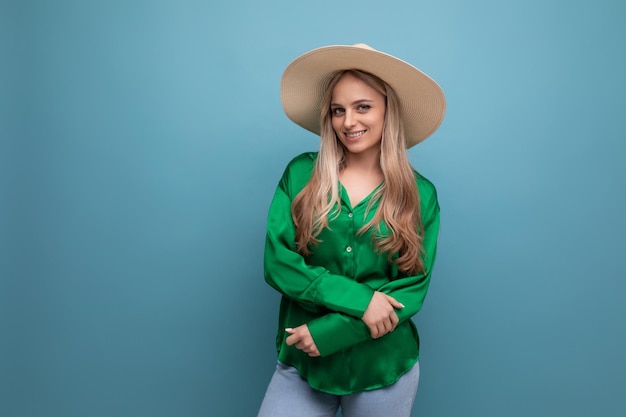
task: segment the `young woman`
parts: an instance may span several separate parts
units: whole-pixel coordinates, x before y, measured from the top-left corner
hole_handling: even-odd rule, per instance
[[[321,136],[319,152],[306,153],[296,157],[288,165],[280,181],[269,210],[264,263],[266,281],[282,294],[277,339],[278,363],[259,412],[258,417],[283,417],[334,416],[340,407],[344,417],[410,416],[419,378],[419,338],[411,317],[420,310],[426,294],[434,261],[439,224],[439,208],[434,185],[411,167],[406,150],[432,134],[443,120],[445,105],[444,93],[435,82],[415,67],[394,57],[360,44],[351,46],[331,46],[313,50],[294,60],[286,69],[281,84],[281,98],[286,113],[295,123]]]

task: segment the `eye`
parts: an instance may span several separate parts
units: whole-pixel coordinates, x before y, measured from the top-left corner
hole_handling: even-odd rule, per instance
[[[334,107],[336,108],[331,108],[331,115],[334,116],[340,116],[344,114],[345,112],[345,110],[343,108],[339,107]]]
[[[360,112],[365,112],[372,108],[371,107],[371,106],[367,104],[360,104],[357,106],[357,110]]]

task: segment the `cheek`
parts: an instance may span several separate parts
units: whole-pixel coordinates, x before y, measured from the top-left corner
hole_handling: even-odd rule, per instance
[[[335,132],[338,133],[341,129],[341,123],[340,119],[336,118],[332,118],[331,120],[331,124]]]
[[[379,115],[378,116],[375,123],[376,123],[377,127],[382,131],[384,124],[384,113]]]
[[[380,117],[381,116],[377,114],[373,114],[365,120],[363,121],[371,128],[369,129],[377,130],[381,129],[384,121],[384,118]]]

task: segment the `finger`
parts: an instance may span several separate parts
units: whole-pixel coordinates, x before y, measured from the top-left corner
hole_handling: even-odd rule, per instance
[[[398,301],[393,297],[385,294],[386,296],[387,301],[389,302],[392,307],[396,308],[401,309],[405,307],[403,304]]]
[[[395,330],[399,322],[399,319],[396,313],[395,312],[391,315],[390,319],[392,324],[392,327],[391,331]]]
[[[394,327],[390,318],[388,319],[387,319],[383,322],[385,331],[384,330],[384,334],[386,334],[392,331]]]
[[[395,308],[401,309],[405,307],[403,304],[398,301],[393,297],[388,295],[386,295],[387,301]]]
[[[384,325],[382,322],[378,322],[376,328],[377,328],[376,337],[377,338],[381,337],[384,335],[385,331]]]
[[[390,315],[389,317],[386,321],[385,319],[385,329],[387,332],[388,333],[393,330],[394,327],[393,320]]]
[[[306,353],[308,353],[316,351],[317,349],[315,345],[312,341],[307,342],[305,341],[301,341],[297,343],[296,343],[295,347],[300,350],[301,350]]]
[[[370,331],[370,334],[372,338],[377,338],[378,334],[378,330],[376,326],[377,325],[371,325],[373,326],[368,326]]]
[[[290,346],[291,346],[299,342],[300,342],[301,338],[298,334],[292,334],[285,339],[287,345]]]
[[[295,331],[293,328],[285,328],[285,332],[289,334],[291,336],[288,336],[286,340],[288,341],[291,337],[291,340],[293,340],[293,336]]]

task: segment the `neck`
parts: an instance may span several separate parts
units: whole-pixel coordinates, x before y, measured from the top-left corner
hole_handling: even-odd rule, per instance
[[[352,153],[346,153],[345,158],[345,168],[349,169],[352,171],[359,171],[365,173],[369,173],[374,172],[378,173],[381,171],[380,162],[380,151],[376,151],[378,152],[360,153],[356,154]]]

